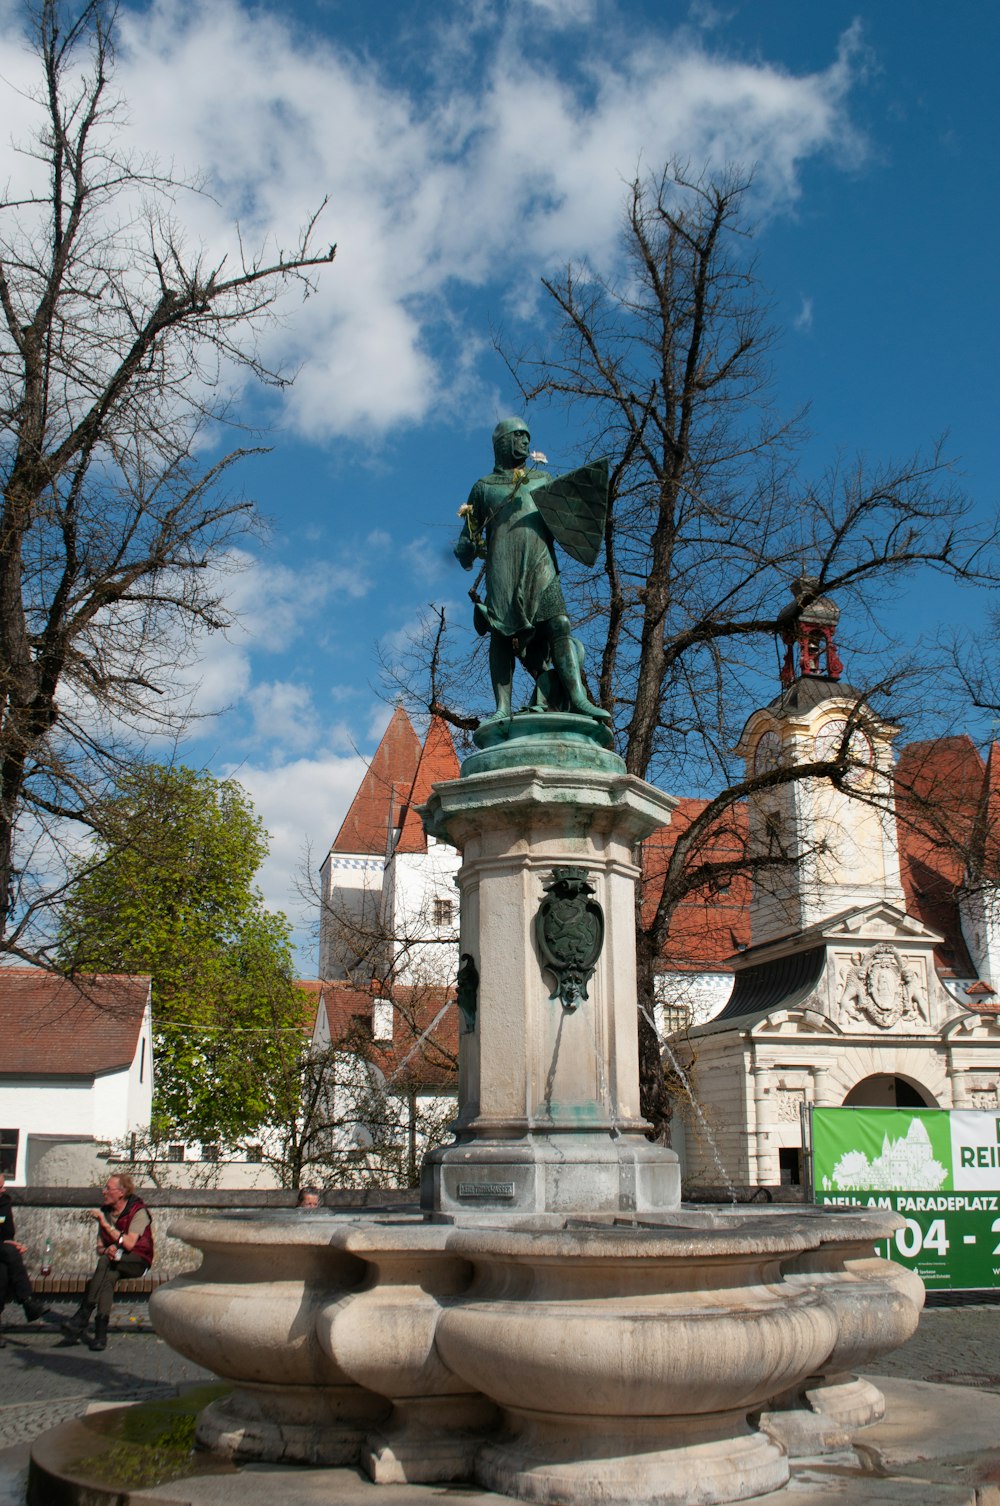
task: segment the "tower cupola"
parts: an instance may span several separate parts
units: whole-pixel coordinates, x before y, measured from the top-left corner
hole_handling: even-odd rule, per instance
[[[815,676],[838,681],[844,667],[837,651],[834,635],[840,616],[839,608],[831,599],[818,593],[818,581],[815,577],[802,576],[792,582],[791,589],[794,600],[778,614],[778,632],[786,651],[780,675],[782,686],[790,686],[797,677]]]
[[[777,631],[786,648],[779,695],[750,715],[735,751],[745,760],[747,780],[753,784],[747,800],[750,851],[762,857],[754,878],[750,910],[753,945],[800,933],[837,914],[878,902],[904,909],[894,811],[892,741],[898,730],[875,714],[861,691],[845,682],[834,636],[841,615],[835,602],[820,593],[818,578],[803,576],[792,582],[793,601],[777,617]],[[833,764],[833,773],[795,775],[796,767]]]

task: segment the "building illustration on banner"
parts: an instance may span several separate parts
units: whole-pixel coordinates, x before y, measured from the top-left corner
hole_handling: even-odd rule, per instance
[[[905,1135],[897,1140],[885,1134],[881,1154],[870,1159],[861,1148],[848,1151],[835,1163],[831,1176],[822,1178],[823,1191],[887,1191],[896,1190],[937,1191],[949,1175],[948,1168],[935,1158],[927,1129],[919,1119],[913,1118]]]

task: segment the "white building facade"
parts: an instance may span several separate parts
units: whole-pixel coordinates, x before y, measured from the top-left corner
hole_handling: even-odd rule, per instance
[[[152,1103],[153,1061],[149,978],[101,977],[75,984],[33,968],[0,968],[0,1013],[5,1025],[5,1046],[0,1068],[0,1145],[5,1173],[12,1185],[85,1185],[106,1173],[109,1150],[148,1133]]]

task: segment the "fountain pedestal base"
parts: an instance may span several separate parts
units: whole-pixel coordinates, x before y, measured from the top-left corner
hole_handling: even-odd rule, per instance
[[[592,1135],[578,1133],[570,1135],[535,1135],[523,1141],[471,1141],[437,1149],[425,1159],[422,1188],[423,1204],[432,1208],[431,1219],[439,1222],[510,1225],[529,1219],[535,1227],[561,1226],[569,1216],[603,1218],[658,1215],[679,1206],[680,1180],[678,1159],[672,1150],[653,1145],[640,1134]]]

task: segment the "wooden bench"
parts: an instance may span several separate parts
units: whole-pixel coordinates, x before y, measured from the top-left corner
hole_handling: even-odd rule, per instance
[[[31,1281],[35,1296],[77,1296],[82,1293],[92,1273],[88,1271],[64,1275],[35,1276]],[[116,1298],[132,1296],[137,1297],[148,1296],[170,1277],[148,1271],[143,1277],[128,1279],[124,1278],[117,1281],[114,1290]]]

